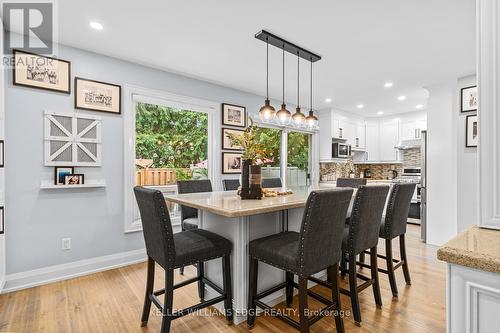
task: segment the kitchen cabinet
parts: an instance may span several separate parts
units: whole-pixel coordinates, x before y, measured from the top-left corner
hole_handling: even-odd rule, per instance
[[[356,127],[356,135],[355,139],[358,138],[359,140],[359,148],[365,148],[366,146],[366,128],[365,124],[358,124]]]
[[[380,157],[380,161],[393,161],[398,160],[398,150],[394,148],[397,144],[399,140],[399,121],[385,121],[380,123]]]
[[[379,151],[379,125],[378,121],[376,122],[366,122],[366,152],[365,156],[367,161],[378,161],[380,156]]]
[[[400,139],[403,140],[407,140],[420,139],[421,137],[421,131],[426,129],[426,119],[419,119],[415,120],[413,119],[409,119],[411,120],[407,120],[401,121],[400,126]]]

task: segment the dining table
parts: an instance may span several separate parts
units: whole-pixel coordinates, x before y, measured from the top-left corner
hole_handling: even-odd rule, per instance
[[[242,200],[236,191],[220,191],[184,194],[168,194],[164,195],[166,201],[198,209],[198,227],[215,233],[226,238],[232,242],[233,248],[231,259],[231,268],[233,291],[234,323],[238,324],[246,320],[249,260],[248,255],[248,244],[252,240],[285,231],[299,231],[305,206],[310,192],[314,190],[322,191],[335,190],[331,187],[327,188],[316,186],[302,186],[297,187],[270,189],[279,192],[288,191],[292,194],[269,197],[264,197],[259,200]],[[284,281],[285,276],[283,271],[259,262],[258,292],[265,290]],[[205,275],[217,284],[222,285],[222,272],[220,263],[215,260],[205,263]],[[280,290],[265,297],[262,301],[273,306],[285,300],[284,290]],[[218,296],[209,286],[206,290],[206,299]],[[319,279],[327,275],[324,271],[316,275]],[[223,303],[214,305],[217,309],[223,310]],[[356,191],[352,192],[354,199]]]

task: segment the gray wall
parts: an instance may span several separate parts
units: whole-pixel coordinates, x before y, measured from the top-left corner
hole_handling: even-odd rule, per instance
[[[6,246],[8,274],[95,257],[144,248],[142,233],[124,234],[123,179],[123,116],[79,110],[77,112],[97,114],[103,118],[102,143],[102,168],[77,168],[78,172],[85,173],[88,179],[105,179],[108,186],[104,189],[40,190],[40,181],[52,179],[54,168],[43,166],[43,110],[70,112],[74,110],[73,100],[74,96],[41,90],[12,86],[12,74],[9,70],[6,75],[6,200],[8,208],[6,212],[7,233]],[[68,47],[59,46],[59,57],[72,62],[72,75],[123,85],[128,84],[219,102],[228,102],[246,106],[249,111],[254,112],[260,108],[263,98],[258,96],[197,80]],[[62,237],[72,237],[72,250],[60,251]]]

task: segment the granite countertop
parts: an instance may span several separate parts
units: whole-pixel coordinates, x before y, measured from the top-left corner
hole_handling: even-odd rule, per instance
[[[500,230],[484,229],[477,226],[472,226],[448,242],[437,251],[438,259],[449,263],[495,273],[500,273]]]
[[[287,209],[297,208],[305,206],[309,193],[313,190],[321,190],[321,188],[315,187],[304,186],[302,187],[292,187],[293,194],[284,196],[270,197],[263,198],[260,200],[241,200],[235,191],[208,192],[202,193],[168,195],[164,195],[165,199],[168,201],[210,212],[214,214],[230,217],[239,217],[279,211]]]

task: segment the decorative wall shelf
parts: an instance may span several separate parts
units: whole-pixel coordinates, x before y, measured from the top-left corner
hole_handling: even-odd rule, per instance
[[[102,188],[106,187],[106,184],[104,180],[94,180],[92,181],[88,181],[87,183],[79,185],[56,185],[49,181],[42,181],[40,188],[41,189],[47,190],[58,189],[72,189],[93,188]]]

